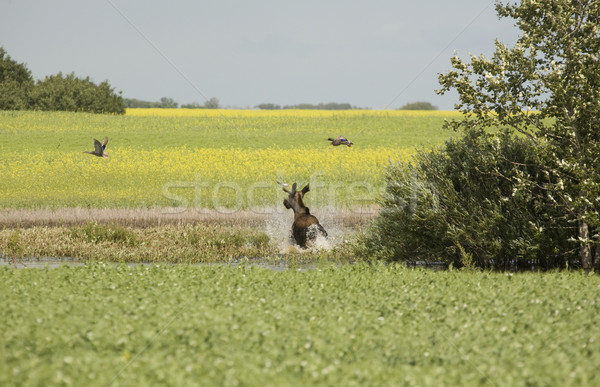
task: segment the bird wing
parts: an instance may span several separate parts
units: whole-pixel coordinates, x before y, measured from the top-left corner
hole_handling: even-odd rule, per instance
[[[103,143],[101,143],[103,151],[105,149],[107,145],[108,139],[109,138],[105,137],[102,142]]]
[[[101,143],[96,139],[94,139],[95,153],[102,154],[103,150],[103,147]]]

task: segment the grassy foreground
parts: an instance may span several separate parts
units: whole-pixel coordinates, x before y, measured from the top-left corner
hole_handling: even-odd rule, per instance
[[[0,323],[3,331],[0,342],[0,385],[213,385],[426,385],[497,386],[556,385],[599,385],[600,329],[598,324],[600,277],[570,272],[542,274],[500,274],[450,271],[438,272],[405,269],[399,266],[365,265],[325,266],[308,271],[288,270],[281,272],[256,267],[208,265],[163,266],[94,264],[83,267],[61,267],[53,270],[0,268]]]

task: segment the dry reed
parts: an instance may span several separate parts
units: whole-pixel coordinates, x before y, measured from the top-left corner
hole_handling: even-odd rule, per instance
[[[233,226],[243,226],[254,227],[263,225],[274,214],[280,214],[284,209],[271,209],[267,208],[260,212],[248,210],[238,211],[231,213],[222,212],[214,210],[198,210],[191,208],[147,208],[132,209],[108,208],[102,209],[75,207],[77,208],[43,209],[6,209],[0,210],[0,227],[12,228],[16,227],[27,228],[37,226],[67,226],[82,225],[91,222],[126,227],[144,228],[165,225],[206,224],[217,224]],[[325,208],[319,212],[343,227],[354,228],[359,228],[369,223],[378,212],[378,208],[370,207],[357,211]]]

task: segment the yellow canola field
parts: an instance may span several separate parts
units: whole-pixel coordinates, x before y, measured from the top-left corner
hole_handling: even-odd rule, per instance
[[[178,148],[162,148],[147,150],[118,147],[111,150],[109,160],[81,153],[67,152],[63,153],[40,151],[25,155],[17,152],[4,154],[0,167],[0,174],[5,194],[0,198],[0,207],[63,207],[86,206],[99,208],[106,207],[164,207],[233,208],[240,209],[279,206],[284,195],[276,181],[302,184],[311,183],[311,192],[307,198],[308,203],[341,207],[373,204],[383,184],[383,175],[390,160],[408,159],[415,150],[407,149],[403,150],[381,147],[376,149],[302,148],[296,149],[190,148],[185,146]]]
[[[361,110],[339,111],[315,110],[149,109],[129,109],[125,115],[106,115],[64,112],[0,112],[0,208],[63,207],[120,208],[151,207],[169,207],[228,208],[281,207],[283,193],[275,181],[312,185],[306,205],[339,207],[366,206],[374,204],[384,184],[385,168],[391,160],[407,160],[418,150],[437,146],[453,135],[441,129],[444,119],[452,118],[457,113],[445,111],[407,111]],[[93,148],[93,138],[101,140],[106,135],[109,139],[108,148],[109,160],[82,153]],[[326,138],[344,135],[356,144],[352,148],[331,146]]]

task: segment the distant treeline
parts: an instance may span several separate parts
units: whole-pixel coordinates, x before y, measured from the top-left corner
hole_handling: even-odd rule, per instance
[[[55,75],[46,76],[44,80],[39,80],[35,82],[31,72],[24,63],[19,63],[11,59],[4,48],[0,47],[0,110],[36,110],[51,111],[55,110],[100,113],[108,113],[125,114],[125,106],[120,93],[116,94],[107,81],[96,84],[88,77],[82,78],[76,77],[74,73],[63,75],[61,71]]]
[[[331,102],[327,103],[311,104],[305,103],[294,105],[287,105],[283,106],[271,103],[264,103],[256,106],[256,108],[266,110],[291,109],[300,109],[323,110],[344,110],[361,109],[363,108],[354,107],[348,103],[340,103]]]
[[[325,110],[352,110],[369,109],[353,106],[348,103],[337,103],[331,102],[329,103],[320,103],[316,105],[304,103],[305,104],[291,105],[283,106],[271,103],[266,103],[255,106],[260,109],[274,110],[281,109],[302,109]],[[401,110],[437,110],[437,107],[428,102],[412,102],[414,103],[409,103],[399,108]]]
[[[337,103],[331,102],[329,103],[310,104],[306,103],[294,105],[287,105],[283,106],[272,103],[264,103],[256,106],[255,108],[265,110],[292,109],[334,110],[367,109],[365,108],[354,107],[348,103]],[[180,105],[171,98],[166,97],[162,97],[160,101],[154,102],[135,99],[124,99],[125,105],[128,108],[178,108]],[[191,104],[183,104],[179,107],[190,109],[213,109],[221,107],[218,99],[213,97],[208,100],[202,105],[196,102],[192,102]]]
[[[406,104],[399,108],[399,110],[438,110],[438,107],[431,104],[432,103],[426,102],[412,102],[414,103],[410,103]]]
[[[180,105],[171,98],[166,97],[162,97],[158,102],[140,100],[138,99],[124,99],[125,106],[128,108],[178,108]],[[217,98],[212,97],[208,100],[202,105],[196,102],[193,102],[189,104],[182,104],[180,108],[195,109],[213,109],[220,108],[220,104]]]
[[[89,77],[81,78],[72,73],[63,75],[62,71],[55,75],[46,76],[43,80],[34,81],[31,72],[24,63],[19,63],[11,59],[3,47],[0,47],[0,110],[40,110],[49,111],[54,110],[84,112],[125,114],[125,108],[179,108],[179,104],[171,98],[163,97],[157,102],[123,98],[121,92],[115,93],[107,80],[96,85]],[[315,104],[304,103],[293,105],[280,105],[272,103],[264,103],[254,107],[267,110],[288,109],[341,110],[369,109],[353,106],[349,103],[342,103],[330,102]],[[180,108],[193,109],[216,109],[221,107],[218,99],[213,97],[201,104],[193,102],[189,104],[182,104]],[[414,102],[399,108],[409,110],[438,110],[428,102]]]

